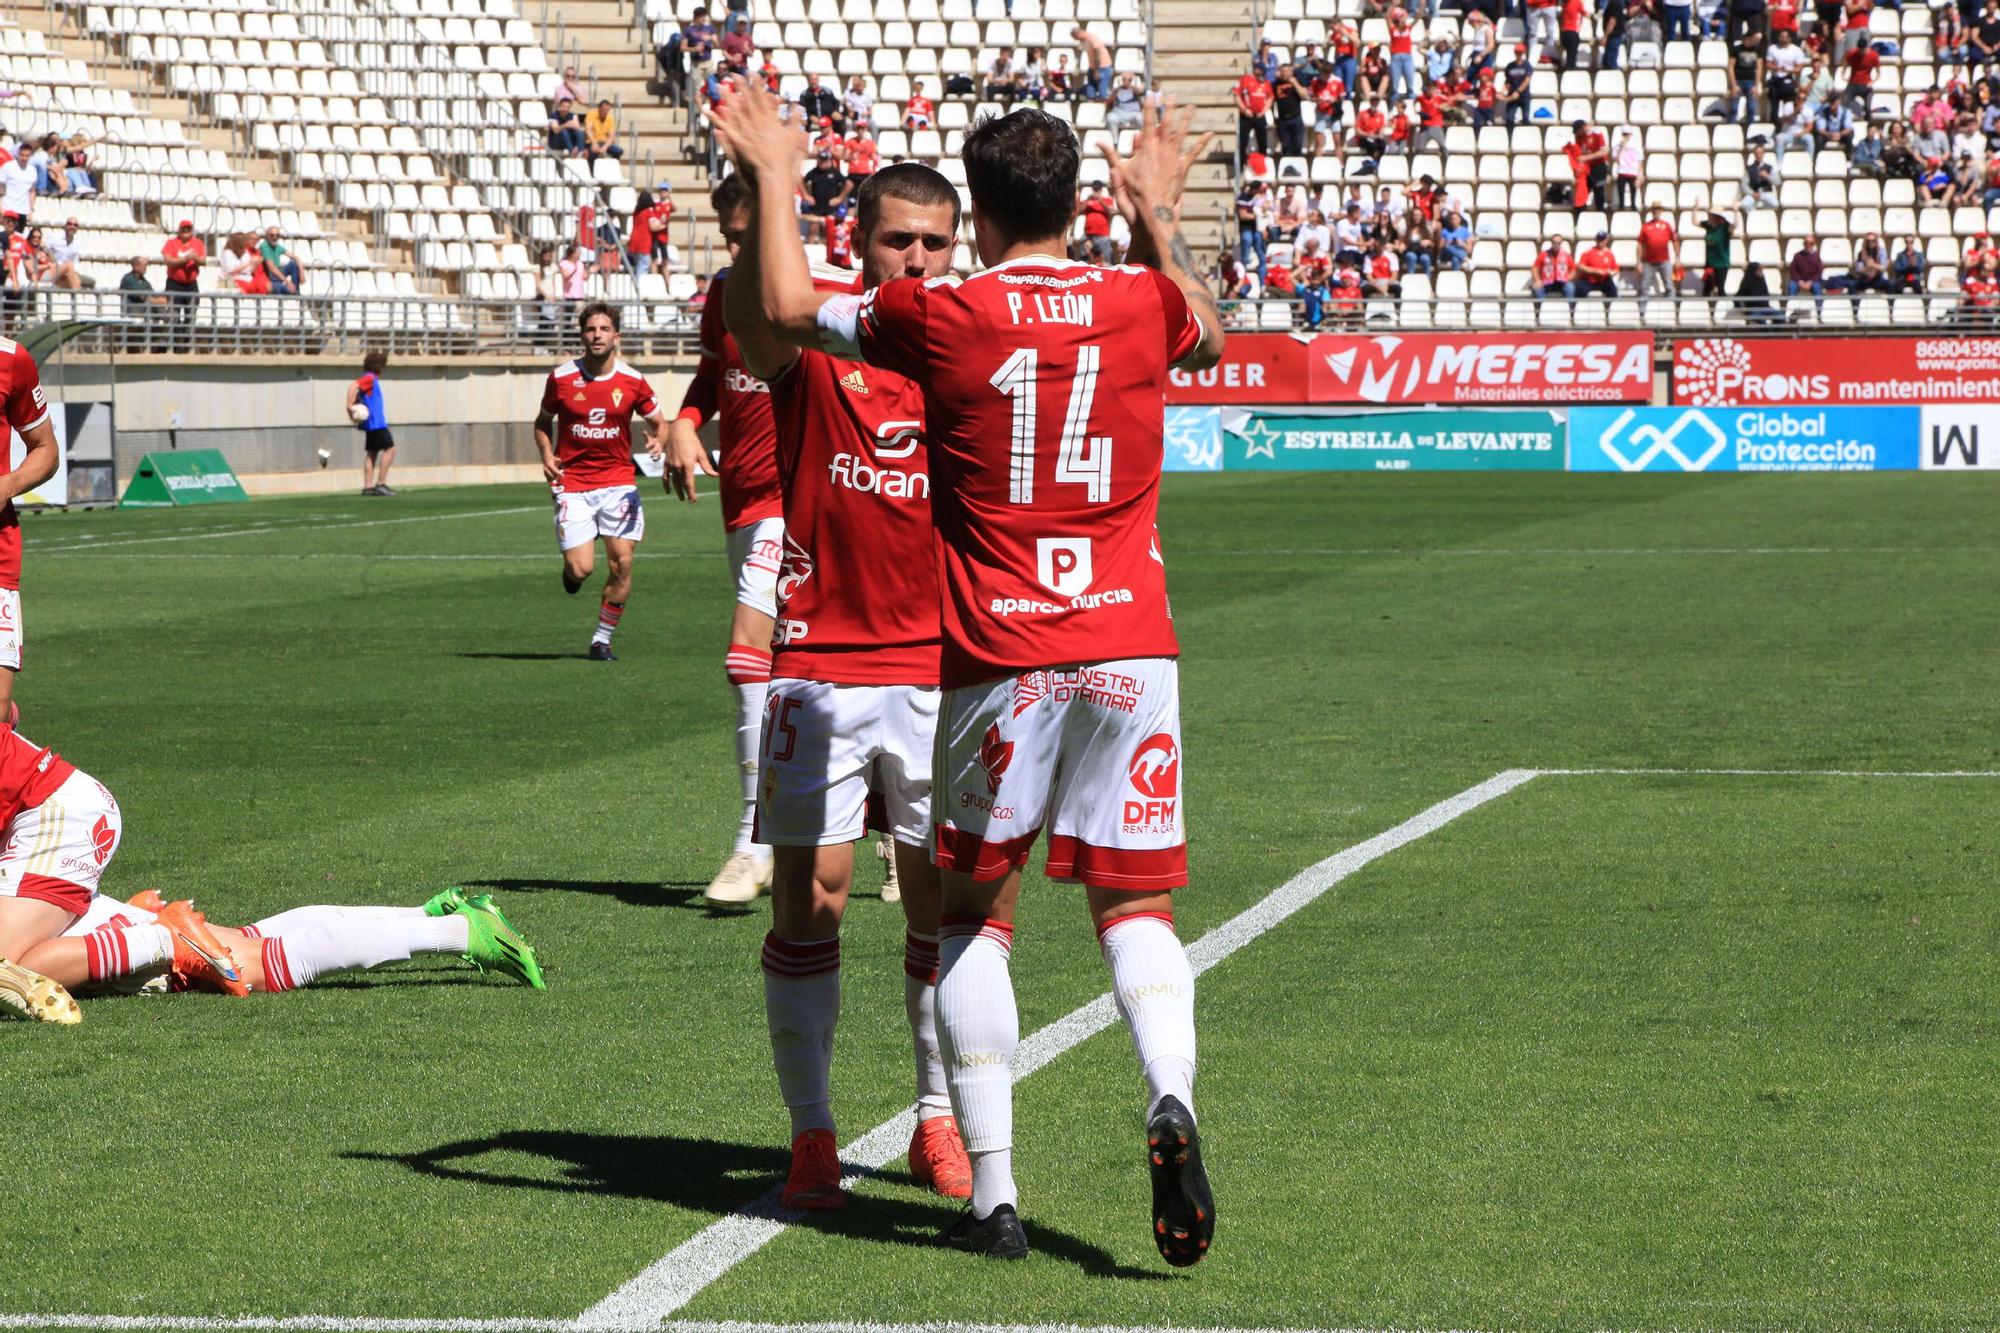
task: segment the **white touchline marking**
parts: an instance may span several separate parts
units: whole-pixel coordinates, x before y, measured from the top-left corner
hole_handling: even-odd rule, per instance
[[[136,545],[210,540],[243,535],[269,535],[331,530],[348,530],[384,526],[540,512],[543,507],[534,505],[498,509],[408,516],[399,518],[320,523],[300,523],[279,529],[270,524],[224,529],[212,529],[147,537],[78,541],[67,544],[40,545],[31,542],[28,548],[31,553],[55,553],[93,551]]]
[[[212,1330],[273,1330],[303,1333],[586,1333],[578,1320],[542,1320],[527,1318],[409,1318],[321,1316],[157,1316],[0,1314],[0,1329],[177,1330],[200,1333]],[[762,1323],[739,1321],[666,1321],[616,1326],[615,1333],[1472,1333],[1468,1330],[1294,1328],[1290,1329],[1241,1329],[1213,1326],[1096,1326],[1060,1324],[976,1324],[948,1321],[920,1324],[858,1322]],[[614,1326],[589,1326],[594,1329],[610,1329]]]
[[[1952,770],[1918,771],[1816,769],[1607,767],[1535,769],[1536,776],[1688,776],[1931,779],[2000,779],[2000,770]]]
[[[779,1206],[779,1190],[775,1188],[724,1217],[672,1250],[577,1319],[579,1328],[596,1331],[653,1326],[694,1299],[700,1292],[805,1215]],[[1502,772],[1415,815],[1387,831],[1310,866],[1252,906],[1204,935],[1186,950],[1197,976],[1264,934],[1366,865],[1535,778],[1533,770],[1515,769]],[[1016,1082],[1118,1021],[1113,997],[1107,992],[1022,1040],[1011,1069]],[[844,1185],[880,1169],[905,1150],[916,1120],[914,1105],[849,1144],[841,1155],[847,1169]]]
[[[301,552],[270,553],[254,552],[176,552],[172,553],[108,551],[79,548],[65,553],[74,558],[93,558],[109,560],[202,561],[255,561],[259,562],[347,560],[405,562],[523,562],[560,564],[560,556],[552,551],[545,554],[517,553],[437,553]],[[633,558],[639,560],[719,560],[724,558],[723,549],[680,552],[635,552]]]
[[[1929,555],[2000,550],[2000,546],[1918,547],[1909,546],[1863,547],[1808,546],[1794,547],[1647,547],[1625,548],[1430,548],[1418,547],[1202,549],[1174,549],[1181,557],[1292,556],[1402,556],[1447,558],[1545,556],[1554,557],[1753,556],[1922,554]]]

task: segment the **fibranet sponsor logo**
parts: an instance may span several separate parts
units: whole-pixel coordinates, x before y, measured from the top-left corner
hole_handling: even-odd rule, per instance
[[[724,386],[727,391],[740,394],[755,393],[769,393],[768,383],[736,367],[730,367],[724,373]]]
[[[1556,391],[1575,401],[1627,401],[1639,387],[1651,383],[1650,344],[1582,338],[1522,341],[1429,339],[1419,342],[1385,335],[1320,353],[1331,376],[1363,401],[1380,404],[1438,399],[1463,402],[1536,400]]]
[[[930,490],[927,473],[879,467],[854,454],[844,452],[836,455],[829,465],[829,480],[836,486],[893,499],[929,500]]]

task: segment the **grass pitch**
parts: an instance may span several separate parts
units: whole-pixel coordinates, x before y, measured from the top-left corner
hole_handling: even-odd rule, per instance
[[[275,501],[205,513],[48,515],[27,520],[25,725],[119,794],[127,830],[106,890],[165,887],[234,922],[306,902],[416,902],[449,882],[489,886],[542,954],[552,990],[541,996],[432,959],[245,1003],[205,996],[89,1002],[81,1029],[0,1026],[9,1185],[0,1313],[569,1318],[780,1176],[787,1133],[765,1042],[756,951],[769,916],[711,917],[698,902],[733,828],[732,709],[719,670],[730,597],[713,497],[689,514],[658,497],[613,666],[582,661],[596,594],[562,595],[545,497],[526,487]],[[1994,1328],[1999,1304],[2000,781],[1760,776],[1544,776],[1375,863],[1201,980],[1201,1114],[1221,1220],[1216,1252],[1189,1274],[1165,1271],[1147,1238],[1136,1071],[1122,1030],[1097,1036],[1020,1085],[1016,1157],[1035,1256],[1022,1266],[975,1265],[923,1243],[953,1215],[893,1172],[861,1184],[844,1216],[793,1228],[698,1296],[689,1318],[1390,1327]],[[1507,767],[2000,770],[2000,670],[1993,595],[2000,476],[1325,476],[1170,478],[1161,524],[1183,648],[1193,875],[1179,918],[1190,941],[1307,866]],[[850,1139],[908,1102],[898,912],[872,897],[879,873],[867,859],[848,924],[835,1108]],[[1101,992],[1105,977],[1075,892],[1036,881],[1025,896],[1014,966],[1025,1034]]]

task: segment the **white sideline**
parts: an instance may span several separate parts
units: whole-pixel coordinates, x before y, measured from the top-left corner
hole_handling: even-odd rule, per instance
[[[0,1329],[87,1329],[101,1333],[154,1329],[206,1333],[222,1329],[271,1329],[277,1333],[581,1333],[575,1319],[375,1319],[334,1315],[242,1315],[235,1317],[217,1315],[0,1315]],[[706,1323],[670,1318],[665,1322],[623,1326],[617,1333],[1419,1333],[1413,1329],[1218,1329],[1211,1327],[1080,1325],[1073,1323],[739,1323]],[[1431,1333],[1465,1333],[1440,1329]]]
[[[1921,779],[2000,779],[2000,770],[1970,770],[1902,771],[1880,770],[1727,768],[1588,767],[1534,770],[1536,776],[1690,776]]]
[[[100,541],[72,541],[65,544],[38,545],[33,548],[38,552],[85,552],[137,545],[214,540],[233,536],[283,534],[327,530],[340,530],[496,516],[545,511],[545,506],[533,505],[488,510],[416,515],[394,518],[318,523],[299,523],[282,526],[277,520],[238,528],[223,528],[146,537],[123,538]]]
[[[164,1330],[206,1333],[216,1330],[272,1330],[278,1333],[580,1333],[577,1321],[512,1318],[481,1319],[471,1318],[419,1319],[321,1316],[163,1317],[99,1315],[0,1315],[0,1329],[73,1329],[114,1333],[121,1330]],[[998,1324],[990,1325],[949,1322],[902,1324],[860,1322],[783,1323],[664,1321],[620,1328],[617,1333],[1419,1333],[1415,1330],[1299,1329],[1240,1329],[1169,1326],[1110,1326]],[[1465,1333],[1438,1329],[1431,1333]]]
[[[780,1207],[775,1189],[727,1215],[671,1251],[576,1320],[585,1331],[657,1326],[665,1317],[687,1306],[700,1292],[804,1215]],[[1533,770],[1515,769],[1502,772],[1431,807],[1380,834],[1310,866],[1246,910],[1201,937],[1186,950],[1197,976],[1264,934],[1366,865],[1533,779]],[[1108,992],[1022,1040],[1013,1061],[1013,1076],[1020,1080],[1112,1024],[1118,1016]],[[846,1183],[879,1170],[905,1150],[916,1119],[914,1105],[848,1145],[841,1155],[847,1166]]]

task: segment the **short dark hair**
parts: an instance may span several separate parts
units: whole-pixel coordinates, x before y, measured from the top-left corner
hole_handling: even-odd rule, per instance
[[[365,353],[362,364],[364,372],[372,374],[379,374],[385,369],[388,362],[388,355],[383,349],[372,349]]]
[[[1018,242],[1063,236],[1075,211],[1080,152],[1077,139],[1070,125],[1038,109],[1023,107],[1003,116],[983,116],[965,137],[961,151],[969,189],[981,213],[1009,239]]]
[[[718,218],[749,208],[752,203],[752,195],[747,182],[740,173],[732,173],[713,186],[710,196],[711,204]]]
[[[960,220],[961,205],[957,190],[939,171],[918,162],[900,162],[880,169],[870,174],[860,187],[857,197],[857,228],[865,237],[878,222],[882,198],[892,198],[922,206],[950,205],[952,218],[951,231],[956,235]]]
[[[578,328],[580,333],[592,318],[601,315],[609,319],[616,331],[622,332],[622,321],[617,307],[601,301],[587,303],[581,309],[578,316]]]

